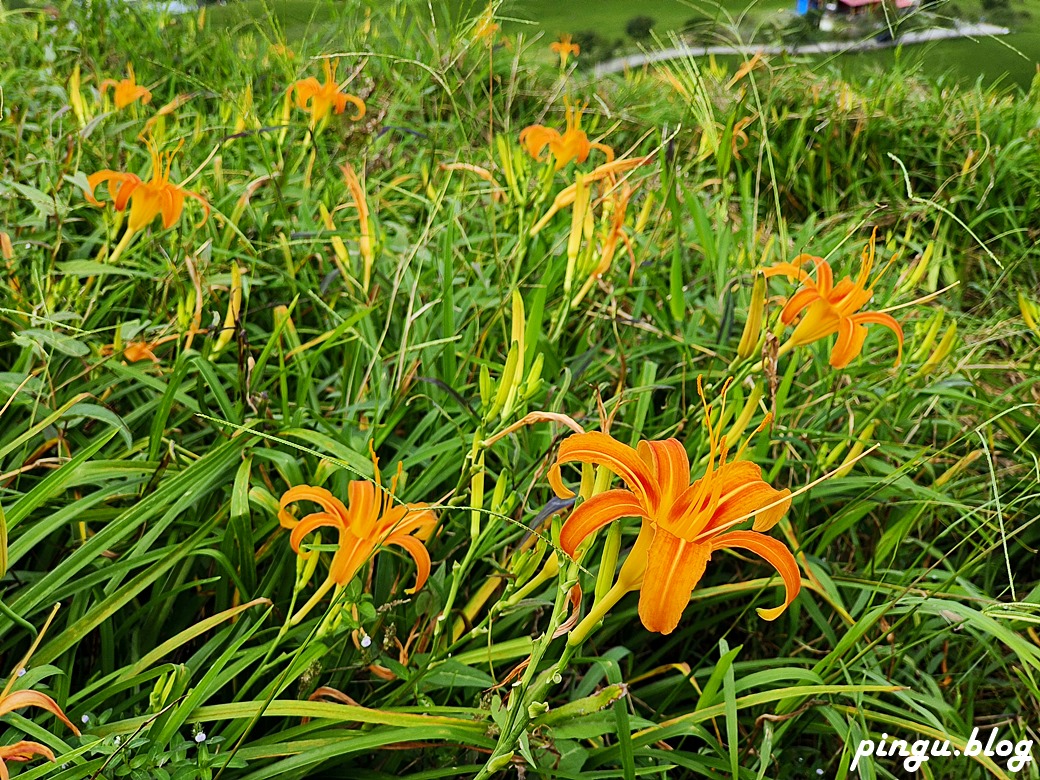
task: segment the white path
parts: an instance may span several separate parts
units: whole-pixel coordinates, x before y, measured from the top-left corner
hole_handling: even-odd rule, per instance
[[[1011,31],[1007,28],[983,23],[972,24],[959,23],[954,28],[937,28],[905,33],[895,40],[880,43],[872,38],[865,41],[830,41],[801,45],[722,45],[701,47],[689,46],[675,47],[648,53],[633,54],[603,62],[594,67],[594,75],[603,75],[621,72],[653,63],[684,57],[701,57],[711,55],[741,54],[751,56],[760,52],[764,54],[816,54],[857,52],[889,48],[901,45],[956,38],[970,38],[1006,35]]]

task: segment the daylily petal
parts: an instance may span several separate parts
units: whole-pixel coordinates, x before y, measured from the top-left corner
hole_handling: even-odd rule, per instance
[[[641,441],[637,447],[637,452],[653,469],[661,488],[661,500],[664,505],[668,505],[675,501],[690,484],[690,464],[685,448],[677,439],[672,438],[662,441]]]
[[[647,517],[643,504],[639,500],[631,491],[623,489],[614,489],[597,494],[586,500],[572,512],[563,525],[560,537],[560,545],[567,554],[573,557],[578,546],[591,534],[613,521],[625,517]]]
[[[11,745],[0,747],[0,780],[9,780],[10,776],[8,771],[4,764],[4,761],[27,762],[38,756],[45,758],[50,761],[55,761],[55,755],[48,747],[37,742],[24,740]]]
[[[350,509],[348,514],[350,529],[355,535],[362,536],[370,535],[378,517],[379,499],[375,483],[365,480],[352,480],[348,485],[348,498]]]
[[[793,263],[782,262],[761,270],[766,278],[770,278],[774,276],[784,275],[791,279],[796,279],[808,287],[815,289],[817,284],[806,271]]]
[[[347,532],[340,540],[340,545],[333,558],[329,574],[336,583],[342,585],[348,584],[367,561],[371,558],[375,551],[376,545],[375,540],[357,537]]]
[[[626,485],[640,500],[648,511],[655,511],[660,501],[660,489],[648,464],[630,447],[601,432],[591,432],[569,436],[561,445],[558,458],[548,472],[549,483],[560,498],[567,498],[575,494],[563,485],[560,468],[563,463],[580,462],[604,466],[622,479]]]
[[[826,337],[838,331],[841,319],[828,302],[822,299],[818,299],[810,305],[793,332],[790,338],[792,342],[798,345],[805,345]]]
[[[540,125],[533,125],[523,129],[520,133],[519,140],[531,157],[537,159],[541,159],[542,153],[546,146],[555,141],[559,141],[561,137],[557,130]]]
[[[417,570],[415,587],[405,590],[409,594],[414,593],[423,587],[429,576],[431,569],[431,560],[428,552],[423,543],[413,536],[405,534],[394,534],[385,540],[384,545],[399,546],[411,555],[416,564]]]
[[[790,507],[790,499],[783,500],[791,494],[789,489],[777,490],[763,481],[745,483],[720,501],[707,529],[727,527],[735,521],[742,518],[754,517],[753,530],[761,532],[771,529],[780,520]],[[775,503],[776,505],[762,511],[758,511]]]
[[[406,534],[414,535],[421,540],[426,540],[435,526],[437,521],[435,513],[424,504],[398,504],[385,513],[379,524],[379,536]]]
[[[734,531],[715,538],[710,545],[712,550],[737,548],[747,550],[761,557],[773,566],[782,577],[785,587],[785,599],[783,604],[776,608],[756,610],[763,619],[771,621],[776,619],[784,612],[800,591],[801,579],[796,560],[789,549],[781,542],[768,536],[752,531]]]
[[[43,709],[53,714],[61,720],[78,736],[80,735],[78,728],[69,720],[56,702],[51,697],[39,692],[31,690],[20,690],[0,699],[0,716],[24,707],[31,706]]]
[[[859,325],[872,324],[877,324],[888,328],[894,332],[898,341],[898,348],[897,357],[895,365],[899,365],[901,361],[904,340],[903,331],[900,323],[888,314],[881,312],[863,312],[852,315],[851,320]]]
[[[342,502],[334,496],[325,488],[308,486],[299,486],[289,489],[281,498],[280,502],[279,521],[283,528],[294,528],[298,522],[285,510],[289,504],[300,501],[310,501],[319,505],[328,513],[344,519],[344,525],[350,514]]]
[[[356,114],[349,118],[353,121],[358,121],[364,117],[367,109],[366,105],[362,99],[354,95],[347,93],[339,93],[337,97],[337,107],[336,114],[343,113],[347,103],[351,103],[356,109]]]
[[[299,553],[301,544],[304,538],[315,530],[324,527],[333,527],[338,533],[343,534],[346,529],[342,518],[336,515],[324,512],[309,514],[298,522],[290,534],[290,546],[294,552]]]
[[[781,311],[781,321],[785,324],[791,324],[803,310],[811,304],[821,299],[821,294],[814,288],[807,287],[796,292],[787,302]]]
[[[838,338],[831,352],[829,364],[834,368],[840,369],[845,367],[860,354],[868,332],[865,326],[856,324],[851,318],[842,318],[839,323]]]
[[[712,545],[705,543],[693,543],[680,538],[658,527],[650,546],[647,557],[647,567],[641,588],[638,610],[643,625],[650,631],[669,634],[676,628],[696,586],[702,577],[711,555]]]

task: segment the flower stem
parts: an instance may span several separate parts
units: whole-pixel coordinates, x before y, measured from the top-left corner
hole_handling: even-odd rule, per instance
[[[616,604],[629,592],[628,588],[619,581],[612,586],[601,598],[596,600],[591,610],[569,635],[568,640],[568,646],[579,646],[587,637],[595,627]]]
[[[336,584],[332,577],[328,577],[312,596],[290,620],[289,626],[297,626],[306,616],[327,594]]]
[[[131,231],[128,227],[122,238],[113,251],[103,262],[114,264],[122,254],[129,246],[136,234],[136,231]]]

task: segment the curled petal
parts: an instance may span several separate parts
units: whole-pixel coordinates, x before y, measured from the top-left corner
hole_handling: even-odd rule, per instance
[[[781,321],[785,324],[791,324],[804,309],[814,302],[821,300],[821,294],[814,288],[806,288],[798,291],[787,301],[781,312]]]
[[[641,441],[637,448],[638,453],[653,469],[661,488],[662,500],[665,505],[670,505],[690,485],[690,463],[684,447],[677,439],[671,438],[663,441]]]
[[[199,226],[203,225],[208,219],[210,211],[210,207],[207,201],[201,196],[196,193],[178,188],[180,189],[181,195],[194,199],[201,205],[204,211],[203,219],[199,224]]]
[[[786,590],[784,603],[778,607],[770,609],[758,609],[759,616],[768,621],[774,620],[782,614],[798,594],[801,586],[801,579],[796,560],[788,548],[781,542],[768,536],[752,531],[735,531],[718,537],[711,542],[711,550],[734,548],[747,550],[761,557],[773,566],[782,577]]]
[[[366,113],[366,105],[362,99],[354,95],[347,93],[338,93],[335,97],[335,113],[340,114],[344,111],[347,103],[351,103],[356,108],[356,113],[350,119],[353,121],[358,121],[364,117]]]
[[[301,544],[304,538],[315,530],[324,527],[333,527],[341,534],[345,532],[344,524],[341,518],[336,515],[324,512],[309,514],[301,520],[292,530],[290,537],[290,545],[294,552],[299,553]]]
[[[94,205],[99,206],[104,205],[94,197],[94,191],[98,185],[105,182],[109,182],[109,192],[118,211],[125,209],[127,201],[134,190],[143,183],[137,175],[105,169],[87,177],[88,189],[85,193],[87,200]],[[112,183],[118,184],[118,188],[113,195]]]
[[[571,513],[562,527],[559,546],[572,558],[579,544],[591,534],[613,521],[625,517],[636,517],[647,518],[646,510],[638,499],[631,491],[623,489],[614,489],[592,496]]]
[[[38,756],[45,758],[50,761],[55,761],[55,754],[46,746],[37,742],[24,740],[13,744],[0,747],[0,780],[9,780],[9,773],[4,765],[4,761],[27,762]]]
[[[285,510],[289,504],[299,501],[310,501],[319,505],[328,513],[342,518],[345,525],[350,513],[341,501],[334,496],[326,488],[307,486],[296,486],[284,493],[280,501],[279,521],[283,528],[294,528],[298,522]]]
[[[798,265],[786,262],[781,262],[767,268],[762,269],[762,273],[768,278],[781,275],[787,276],[790,279],[794,279],[811,288],[816,288],[816,283],[809,274]]]
[[[875,324],[881,325],[888,328],[894,332],[897,338],[898,343],[897,350],[898,348],[897,357],[895,365],[899,365],[901,361],[904,339],[902,327],[899,322],[889,315],[881,312],[862,312],[851,316],[851,320],[858,325]]]
[[[437,519],[435,513],[425,504],[400,504],[388,510],[379,523],[380,527],[379,536],[406,534],[414,535],[421,540],[427,540],[436,525]]]
[[[300,109],[307,110],[309,101],[321,90],[321,85],[314,76],[298,81],[289,87],[289,94],[294,94],[294,99],[296,104]]]
[[[556,494],[563,499],[575,494],[563,485],[560,465],[571,462],[580,462],[604,466],[622,479],[626,485],[639,499],[647,510],[654,511],[660,502],[660,491],[650,467],[637,453],[634,449],[601,432],[591,432],[569,436],[561,445],[558,458],[549,471],[548,479]]]
[[[754,516],[754,531],[768,531],[780,520],[790,507],[790,489],[776,490],[758,477],[735,485],[728,485],[723,488],[717,507],[706,530],[725,528]],[[753,464],[749,464],[759,471],[758,467]]]
[[[53,714],[66,724],[76,735],[80,735],[78,728],[69,720],[54,699],[40,692],[29,690],[20,690],[0,699],[0,716],[24,707],[31,706],[43,709]]]
[[[394,534],[385,540],[384,544],[390,546],[399,546],[411,555],[417,566],[416,585],[412,588],[405,591],[410,594],[414,593],[423,587],[429,576],[431,569],[431,560],[428,552],[423,543],[413,536],[406,534]]]
[[[650,631],[668,634],[675,629],[691,597],[692,592],[702,577],[712,552],[712,544],[690,542],[658,528],[650,545],[647,557],[647,565],[641,589],[638,610],[643,625]]]
[[[542,153],[546,146],[562,141],[562,137],[557,130],[540,125],[533,125],[522,129],[518,139],[530,156],[536,159],[542,159]]]
[[[614,161],[615,155],[613,148],[605,144],[596,142],[590,144],[591,148],[601,151],[607,158],[608,163]]]
[[[845,367],[860,354],[867,335],[867,328],[854,322],[851,318],[844,318],[839,321],[838,338],[831,352],[829,364],[834,368],[840,369]]]

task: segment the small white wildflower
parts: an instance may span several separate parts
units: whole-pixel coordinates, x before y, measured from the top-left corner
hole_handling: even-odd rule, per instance
[[[195,735],[195,739],[196,743],[202,743],[206,741],[207,737],[205,733],[201,731]]]
[[[17,674],[18,677],[23,677],[26,673],[26,669],[24,668],[19,668]]]
[[[367,635],[363,635],[360,641],[361,648],[368,648],[372,643],[371,637]]]
[[[85,714],[81,717],[81,722],[84,724],[88,724],[90,720],[90,719],[89,715]]]

